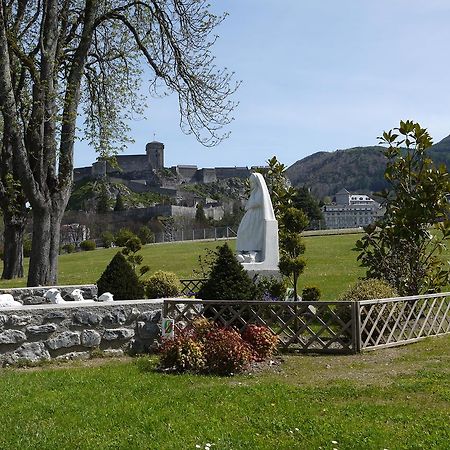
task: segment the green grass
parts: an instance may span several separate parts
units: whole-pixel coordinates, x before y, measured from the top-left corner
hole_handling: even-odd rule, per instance
[[[310,285],[318,286],[322,292],[322,298],[331,300],[351,283],[364,273],[363,269],[359,267],[356,261],[357,253],[352,250],[358,235],[343,235],[339,236],[313,236],[305,237],[306,251],[305,257],[307,262],[305,273],[300,277],[300,288]],[[204,255],[206,248],[213,249],[223,241],[213,242],[190,242],[150,245],[144,246],[141,252],[144,257],[144,263],[150,266],[152,272],[159,270],[165,270],[174,272],[181,278],[196,277],[192,269],[199,269],[198,260],[198,255]],[[82,252],[60,255],[59,260],[59,276],[58,283],[62,285],[75,284],[95,283],[118,249],[99,249],[89,252]],[[0,288],[26,286],[26,278],[15,280],[0,280]],[[230,245],[235,249],[235,240],[230,240]],[[28,259],[25,259],[25,271],[28,267]]]
[[[153,363],[147,359],[99,362],[93,367],[67,367],[28,369],[3,369],[0,373],[0,448],[5,449],[128,449],[195,449],[197,444],[203,449],[206,443],[214,444],[211,449],[421,449],[448,449],[450,435],[450,336],[427,340],[407,347],[349,356],[286,356],[286,361],[275,371],[224,378],[205,376],[160,374],[152,370]]]

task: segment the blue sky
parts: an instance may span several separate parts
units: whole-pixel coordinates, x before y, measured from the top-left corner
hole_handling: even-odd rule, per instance
[[[413,119],[427,127],[436,142],[450,134],[450,61],[448,56],[450,43],[450,0],[223,0],[214,2],[214,11],[226,11],[230,14],[217,31],[220,36],[214,50],[218,64],[236,72],[236,78],[243,82],[234,99],[241,102],[234,115],[235,119],[230,126],[231,137],[215,148],[205,148],[191,135],[184,135],[180,130],[176,97],[149,99],[144,118],[129,123],[135,144],[130,144],[124,154],[144,154],[146,142],[156,139],[165,144],[165,165],[196,164],[200,167],[261,165],[273,155],[288,166],[300,159],[317,151],[329,151],[363,145],[375,145],[382,131],[396,126],[400,119]],[[90,165],[97,156],[84,142],[77,142],[75,149],[75,166]]]

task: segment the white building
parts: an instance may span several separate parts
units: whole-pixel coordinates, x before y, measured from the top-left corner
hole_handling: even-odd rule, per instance
[[[384,211],[380,204],[365,194],[352,194],[344,188],[335,195],[336,202],[330,205],[325,205],[322,209],[325,221],[326,228],[332,229],[363,227],[374,222],[383,215]]]

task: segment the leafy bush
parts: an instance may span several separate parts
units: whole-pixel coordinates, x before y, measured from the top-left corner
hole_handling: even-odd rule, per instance
[[[197,296],[199,298],[211,300],[252,300],[256,298],[257,294],[256,286],[248,276],[245,270],[235,257],[235,256],[227,243],[217,248],[217,255],[208,279],[201,288]]]
[[[80,249],[84,251],[90,251],[95,250],[96,246],[96,242],[92,240],[85,240],[80,243]]]
[[[247,326],[242,334],[242,338],[249,344],[256,360],[261,361],[271,356],[274,352],[276,348],[278,341],[278,337],[271,332],[267,327],[250,324]]]
[[[349,286],[345,291],[341,293],[337,300],[340,301],[357,301],[395,297],[399,296],[398,295],[397,291],[384,280],[374,279],[363,279]],[[338,316],[346,323],[351,320],[351,307],[346,305],[338,305],[335,310]],[[365,318],[363,314],[360,320],[364,321]],[[379,305],[374,308],[379,310]],[[387,311],[385,315],[389,315]]]
[[[193,371],[194,372],[200,372],[204,370],[206,362],[203,352],[203,344],[194,338],[191,334],[185,333],[180,333],[180,335],[173,339],[166,340],[163,344],[160,351],[160,368],[170,369],[179,372]]]
[[[279,279],[275,277],[262,277],[257,280],[258,298],[262,300],[284,300],[286,296],[287,290],[286,278]]]
[[[309,287],[305,287],[302,291],[302,300],[305,301],[310,302],[319,301],[321,296],[321,292],[320,292],[319,288],[312,286],[307,286]]]
[[[69,254],[74,252],[75,250],[75,245],[70,243],[69,243],[62,246],[62,250]]]
[[[179,295],[182,289],[181,283],[176,275],[171,272],[157,271],[145,281],[145,291],[148,298],[154,298],[175,297]]]
[[[110,231],[106,231],[101,234],[101,239],[104,247],[106,248],[110,248],[114,242],[115,239],[113,233]]]
[[[191,322],[191,326],[192,330],[197,339],[204,343],[209,333],[216,328],[216,324],[212,321],[206,318],[200,317]]]
[[[360,301],[364,300],[397,297],[398,295],[396,290],[383,280],[377,279],[363,279],[349,286],[338,298],[339,301]]]
[[[134,237],[135,237],[135,235],[132,231],[127,228],[121,228],[118,232],[115,237],[115,244],[120,247],[121,247],[125,246],[126,242],[130,239]]]
[[[118,251],[106,268],[97,282],[99,295],[105,292],[111,292],[114,296],[115,300],[123,300],[142,299],[144,296],[144,289],[135,272],[122,253]]]
[[[219,328],[215,328],[207,334],[204,344],[204,354],[206,361],[206,368],[208,372],[221,375],[228,375],[242,371],[249,365],[253,357],[249,345],[245,342],[237,331],[231,329]]]

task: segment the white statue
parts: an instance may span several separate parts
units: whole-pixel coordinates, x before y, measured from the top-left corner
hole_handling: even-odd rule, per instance
[[[109,302],[114,301],[113,298],[113,294],[109,292],[106,292],[104,293],[98,297],[98,301],[105,302]]]
[[[85,301],[84,296],[83,298],[82,291],[79,289],[74,289],[70,294],[70,295],[74,300],[75,301]]]
[[[20,302],[14,300],[13,296],[10,294],[0,294],[0,308],[19,307],[19,308],[23,306]]]
[[[66,303],[66,302],[62,297],[59,290],[55,288],[50,288],[44,295],[45,298],[50,300],[51,305],[52,304],[59,304]]]
[[[262,270],[277,271],[279,259],[278,236],[278,224],[274,214],[272,204],[265,180],[261,174],[257,173],[253,173],[250,177],[250,181],[251,193],[245,207],[246,212],[239,226],[237,236],[237,245],[238,259],[247,270]]]

